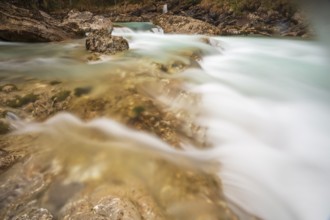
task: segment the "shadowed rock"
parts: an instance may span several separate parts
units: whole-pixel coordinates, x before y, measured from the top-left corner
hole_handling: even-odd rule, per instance
[[[63,25],[59,22],[54,19],[44,12],[36,10],[33,11],[21,8],[5,3],[0,3],[0,39],[8,41],[31,42],[43,42],[60,41],[68,39],[81,37],[82,35],[81,31],[76,26],[72,24],[68,25]]]

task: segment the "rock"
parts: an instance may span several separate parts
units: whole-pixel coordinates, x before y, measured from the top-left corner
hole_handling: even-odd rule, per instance
[[[111,216],[113,220],[140,220],[142,219],[138,209],[129,199],[122,198],[110,196],[101,199],[98,204],[94,206],[92,210],[95,215],[104,216]]]
[[[0,120],[0,135],[2,135],[8,133],[10,130],[10,126],[4,121]]]
[[[0,91],[7,93],[9,93],[17,90],[17,89],[16,85],[12,84],[6,84],[2,86],[0,86]]]
[[[74,89],[74,95],[78,97],[82,97],[81,96],[89,94],[92,90],[92,87],[88,86],[84,87],[78,87]]]
[[[53,86],[56,85],[63,83],[62,82],[57,80],[53,80],[48,83]]]
[[[98,202],[86,200],[87,199],[82,199],[68,204],[62,209],[63,213],[60,219],[69,220],[67,219],[74,220],[83,220],[87,219],[102,220],[140,220],[142,219],[137,206],[129,200],[130,199],[114,196],[107,196],[101,198]]]
[[[67,90],[64,90],[59,92],[53,96],[52,97],[51,99],[54,101],[59,102],[61,102],[65,100],[70,96],[71,92]]]
[[[99,16],[99,15],[94,16],[91,12],[86,11],[82,12],[75,10],[71,10],[61,24],[65,25],[74,24],[78,26],[81,30],[85,32],[85,33],[103,29],[108,29],[108,30],[112,29],[112,23],[110,19],[103,16]]]
[[[6,104],[8,107],[17,108],[21,107],[27,104],[32,103],[36,101],[37,101],[39,96],[32,93],[27,94],[22,96],[17,96],[11,99],[7,100]]]
[[[112,21],[117,22],[148,22],[149,20],[148,15],[142,16],[137,16],[131,15],[119,14],[121,15],[112,16],[111,19]]]
[[[9,152],[1,148],[6,145],[6,142],[4,141],[4,145],[0,144],[0,174],[1,174],[6,171],[6,170],[12,166],[20,159],[21,159],[21,156],[17,154],[10,152]],[[0,122],[0,127],[1,125],[1,120]],[[9,131],[5,132],[8,133]],[[2,139],[1,140],[5,140],[3,139]],[[1,126],[0,128],[1,130]],[[1,137],[1,133],[0,135]]]
[[[33,208],[33,209],[26,211],[27,212],[19,215],[12,219],[19,220],[52,220],[54,219],[52,215],[47,209],[41,208]]]
[[[91,32],[88,36],[86,40],[86,44],[85,45],[87,50],[94,52],[97,52],[110,54],[114,54],[118,52],[124,51],[129,49],[129,46],[127,40],[126,41],[123,37],[115,36],[111,36],[110,32],[105,29],[101,29],[103,30],[99,30]]]
[[[0,118],[2,118],[6,117],[7,111],[4,109],[0,107]]]
[[[189,34],[215,35],[219,35],[220,33],[220,29],[208,23],[189,17],[180,16],[172,15],[161,15],[154,18],[152,19],[153,23],[162,27],[165,33]]]
[[[73,38],[77,38],[82,36],[80,31],[72,24],[68,25],[63,25],[54,19],[44,12],[36,10],[32,11],[14,6],[6,3],[0,3],[0,39],[8,41],[31,42],[43,42],[60,41]]]

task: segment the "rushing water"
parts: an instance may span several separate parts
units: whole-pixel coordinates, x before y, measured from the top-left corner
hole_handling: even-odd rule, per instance
[[[312,41],[243,37],[212,37],[205,43],[201,36],[167,35],[115,30],[114,34],[126,36],[130,44],[130,51],[114,57],[104,57],[102,62],[87,64],[82,61],[86,54],[83,50],[83,41],[54,44],[13,44],[1,43],[0,60],[1,77],[8,81],[15,79],[15,75],[27,75],[58,78],[69,75],[72,81],[81,81],[81,77],[96,81],[110,70],[136,70],[148,68],[147,64],[141,64],[140,60],[150,60],[162,63],[167,63],[174,59],[188,64],[187,51],[196,51],[201,58],[189,68],[178,74],[170,77],[185,79],[185,89],[202,97],[197,106],[187,104],[180,105],[181,98],[155,93],[155,98],[165,105],[174,108],[185,108],[196,113],[195,122],[207,128],[207,140],[213,147],[209,149],[199,150],[187,145],[184,151],[173,149],[158,139],[147,134],[134,132],[106,118],[97,119],[86,123],[69,114],[58,115],[44,123],[26,123],[22,130],[46,133],[42,143],[47,143],[57,149],[59,155],[64,158],[74,155],[79,151],[84,152],[81,161],[87,166],[65,171],[71,173],[66,181],[92,179],[105,174],[131,171],[139,173],[145,180],[145,184],[155,190],[166,177],[160,177],[158,185],[148,181],[148,175],[152,175],[156,166],[148,163],[143,155],[151,153],[178,166],[209,173],[216,172],[222,183],[225,196],[230,201],[231,207],[244,220],[248,213],[263,219],[328,219],[330,215],[330,133],[330,79],[327,55],[320,45]],[[132,161],[116,170],[107,168],[106,158],[98,152],[105,149],[110,154],[114,154],[121,158],[125,158],[125,154]],[[119,152],[115,149],[110,149],[114,142],[124,146],[130,151]],[[77,161],[65,159],[68,166],[78,167]],[[105,183],[111,177],[104,177],[101,185]],[[96,139],[92,134],[96,131],[100,132]],[[178,212],[179,208],[171,207],[172,212]],[[89,144],[94,146],[97,150],[90,150]],[[174,203],[187,212],[179,203]],[[131,144],[123,144],[124,139]],[[86,155],[94,155],[92,160]],[[189,218],[181,213],[181,218]]]

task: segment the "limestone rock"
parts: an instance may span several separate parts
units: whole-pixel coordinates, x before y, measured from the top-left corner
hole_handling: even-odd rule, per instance
[[[20,215],[16,216],[12,219],[19,220],[52,220],[54,219],[50,212],[46,209],[42,208],[34,208],[32,209],[27,211],[27,212]]]
[[[21,8],[5,3],[0,3],[0,39],[8,41],[31,42],[43,42],[60,41],[73,38],[81,37],[81,32],[72,25],[67,26],[62,24],[51,17],[44,12],[36,10],[33,11]]]
[[[152,20],[154,24],[158,25],[163,28],[164,32],[167,33],[188,34],[193,34],[214,35],[218,35],[220,34],[220,30],[216,27],[208,23],[189,17],[180,16],[172,15],[161,15],[156,17]]]
[[[63,21],[62,23],[63,25],[74,24],[78,26],[82,31],[86,32],[90,32],[103,29],[108,29],[108,30],[112,29],[112,23],[110,19],[103,16],[97,15],[94,16],[91,12],[86,11],[82,12],[75,10],[71,10]]]
[[[111,36],[111,34],[108,30],[104,29],[101,30],[95,31],[94,31],[89,34],[86,40],[86,49],[93,52],[97,52],[110,54],[114,54],[118,52],[124,51],[129,49],[129,46],[127,40],[126,41],[123,37],[115,36]]]

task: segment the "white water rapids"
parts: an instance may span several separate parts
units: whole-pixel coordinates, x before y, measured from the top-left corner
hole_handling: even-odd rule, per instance
[[[188,150],[184,152],[173,150],[167,150],[161,142],[144,134],[140,136],[125,129],[119,130],[111,134],[141,142],[146,142],[153,150],[165,155],[164,158],[172,158],[167,154],[185,156],[207,162],[215,160],[220,163],[219,176],[224,186],[224,193],[231,202],[234,209],[239,208],[262,219],[277,220],[287,220],[291,219],[304,220],[318,219],[325,220],[330,219],[330,116],[330,79],[326,53],[318,43],[310,41],[238,37],[210,37],[211,46],[201,42],[199,36],[167,35],[144,33],[114,32],[129,38],[130,50],[126,58],[114,57],[99,64],[89,65],[85,68],[109,68],[113,65],[128,65],[138,56],[156,60],[179,59],[185,61],[177,52],[188,49],[198,49],[202,51],[202,58],[199,62],[200,68],[189,68],[179,75],[187,80],[187,89],[202,96],[199,108],[199,117],[195,120],[208,128],[207,137],[213,148],[206,150]],[[50,54],[47,59],[47,68],[63,65],[73,71],[76,64]],[[33,124],[32,129],[37,127],[48,128],[57,123],[79,123],[66,115],[60,115],[43,124]],[[94,126],[107,132],[115,127],[109,119],[98,119],[85,125],[81,122],[80,126]],[[10,64],[3,61],[1,71],[5,69],[12,71]],[[38,61],[37,70],[44,64],[36,54]],[[168,105],[175,105],[174,100],[165,99]],[[25,62],[32,67],[31,60]],[[11,45],[1,44],[2,48]]]
[[[282,40],[250,39],[238,38],[234,39],[222,39],[224,49],[222,55],[211,56],[204,59],[201,64],[204,71],[211,79],[194,89],[203,95],[203,115],[201,119],[209,128],[209,137],[216,146],[212,154],[217,156],[223,167],[219,174],[225,186],[225,192],[230,200],[249,211],[264,219],[329,219],[330,207],[330,142],[329,131],[330,127],[329,108],[329,75],[326,58],[321,49],[309,42]]]

